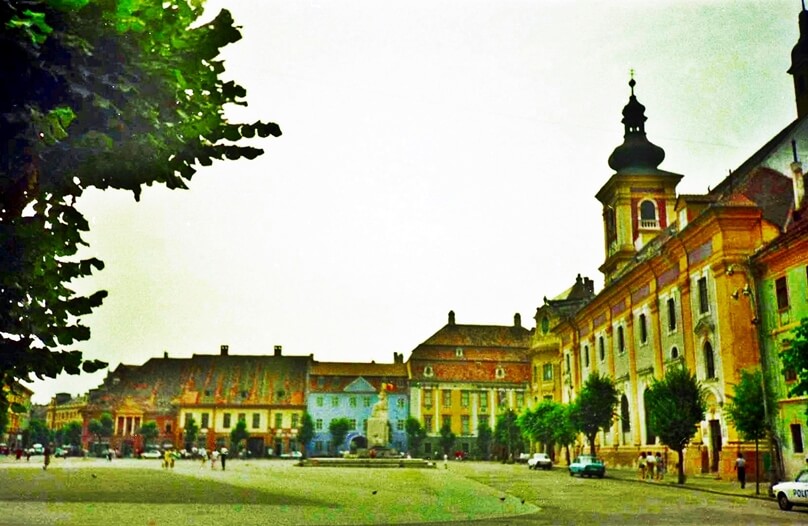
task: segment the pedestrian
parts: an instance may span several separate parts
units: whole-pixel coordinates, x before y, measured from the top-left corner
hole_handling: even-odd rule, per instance
[[[169,450],[165,450],[163,457],[163,461],[162,466],[164,468],[169,468],[170,464],[171,457],[170,452]]]
[[[15,457],[16,461],[19,461],[21,458],[23,454],[23,452],[22,448],[18,447],[17,447],[15,451]]]
[[[31,450],[30,448],[26,450],[26,461],[29,462],[30,460],[31,454]]]
[[[444,454],[444,465],[445,469],[448,469],[448,454]]]
[[[226,466],[226,461],[228,453],[228,449],[224,447],[221,448],[220,457],[222,471],[224,471]]]
[[[746,477],[745,466],[746,462],[741,452],[738,452],[735,464],[735,469],[737,472],[738,480],[740,484],[741,489],[745,489]]]
[[[641,480],[644,480],[646,475],[647,461],[645,452],[641,452],[638,461],[638,475]]]
[[[44,459],[43,470],[46,470],[50,463],[51,450],[49,446],[46,446],[43,451]]]
[[[663,459],[660,453],[657,451],[655,460],[656,462],[656,466],[657,480],[662,480],[663,478],[665,467]]]
[[[656,458],[653,453],[649,451],[646,458],[647,468],[647,478],[650,480],[655,480],[656,474]]]
[[[217,450],[213,450],[211,454],[211,469],[215,470],[215,466],[217,462],[219,456],[219,452]]]

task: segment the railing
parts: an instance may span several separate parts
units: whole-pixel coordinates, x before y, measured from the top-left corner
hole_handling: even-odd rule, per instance
[[[656,219],[640,219],[640,229],[659,229],[659,221]]]

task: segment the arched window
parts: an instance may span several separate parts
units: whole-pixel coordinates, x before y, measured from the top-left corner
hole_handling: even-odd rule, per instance
[[[617,341],[618,353],[622,354],[625,350],[624,332],[622,326],[619,326],[617,330]]]
[[[678,359],[679,357],[679,351],[677,347],[676,346],[672,347],[670,354],[672,360],[673,359]]]
[[[655,443],[655,435],[652,433],[651,426],[650,410],[648,402],[648,393],[650,389],[646,388],[643,395],[644,401],[645,418],[646,438],[646,444],[650,445]]]
[[[640,228],[659,228],[659,224],[657,214],[657,209],[655,203],[649,200],[645,200],[640,205]]]
[[[712,378],[716,378],[715,364],[714,355],[713,349],[710,342],[705,342],[704,347],[704,360],[705,366],[706,378],[710,379]]]
[[[629,406],[627,397],[624,393],[621,397],[620,409],[621,427],[623,433],[630,433],[631,429],[630,418]]]
[[[647,330],[646,316],[644,313],[639,315],[639,319],[640,341],[642,344],[647,343],[647,339],[648,335]]]
[[[584,365],[585,367],[589,367],[589,349],[588,345],[584,345]]]
[[[599,340],[599,358],[601,362],[605,361],[605,344],[603,336],[600,336],[598,342]]]

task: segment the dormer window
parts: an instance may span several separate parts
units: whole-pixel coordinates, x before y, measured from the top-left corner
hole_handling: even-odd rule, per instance
[[[496,378],[500,379],[505,377],[505,373],[504,369],[500,366],[499,365],[496,369],[495,374]]]
[[[640,213],[640,229],[658,229],[660,228],[656,205],[653,201],[645,200],[640,203],[639,211]]]
[[[455,349],[455,353],[456,357],[463,357],[463,349],[462,347],[458,347]]]
[[[426,367],[425,365],[424,371],[423,373],[425,377],[432,377],[434,373],[433,369],[431,366],[427,365]]]

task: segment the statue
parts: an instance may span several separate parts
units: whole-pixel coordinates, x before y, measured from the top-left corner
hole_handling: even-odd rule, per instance
[[[372,409],[371,415],[368,419],[367,431],[369,447],[386,447],[389,443],[389,435],[388,422],[389,416],[388,412],[387,389],[387,384],[383,383],[379,394],[379,399],[374,405]]]

